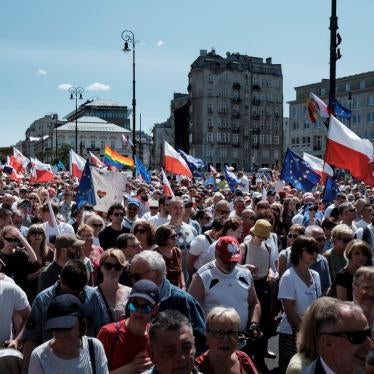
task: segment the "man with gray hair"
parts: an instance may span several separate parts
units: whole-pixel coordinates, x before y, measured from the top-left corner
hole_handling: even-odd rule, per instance
[[[318,320],[316,323],[317,327],[317,347],[319,356],[308,366],[300,373],[305,374],[324,374],[331,373],[344,374],[365,373],[365,360],[368,353],[373,348],[373,344],[371,340],[371,331],[366,318],[361,308],[353,303],[336,300],[320,315],[315,315]]]
[[[331,284],[331,280],[330,278],[328,262],[325,256],[322,255],[324,248],[325,243],[327,239],[323,229],[320,226],[314,225],[307,227],[305,231],[305,236],[314,238],[317,241],[319,253],[318,252],[316,260],[310,268],[318,272],[320,276],[322,294],[325,295],[327,291]]]
[[[198,353],[202,353],[205,348],[205,324],[203,311],[197,300],[188,293],[170,283],[166,276],[167,271],[165,262],[161,254],[157,252],[149,250],[144,250],[133,257],[130,268],[130,275],[133,282],[137,282],[141,279],[147,279],[152,281],[160,288],[160,304],[159,311],[163,311],[167,309],[172,309],[177,310],[187,317],[191,323],[196,341],[196,348]]]

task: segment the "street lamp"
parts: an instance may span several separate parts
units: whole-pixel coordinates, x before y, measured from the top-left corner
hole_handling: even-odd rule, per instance
[[[70,98],[71,100],[75,99],[75,152],[78,153],[78,130],[77,117],[78,99],[82,100],[83,99],[83,95],[84,89],[81,87],[71,87],[69,88]]]
[[[133,126],[132,133],[132,143],[133,141],[132,153],[134,162],[135,164],[136,146],[135,134],[136,128],[136,100],[135,69],[135,37],[133,32],[129,30],[124,30],[121,35],[124,42],[124,46],[122,50],[125,52],[130,52],[129,43],[133,44],[132,45],[133,69],[133,78],[132,87],[133,91],[132,106],[132,122]]]

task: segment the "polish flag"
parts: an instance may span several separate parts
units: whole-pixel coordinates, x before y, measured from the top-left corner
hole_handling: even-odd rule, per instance
[[[163,187],[163,191],[165,196],[169,196],[174,197],[174,194],[166,175],[163,169],[161,169],[162,173]]]
[[[83,157],[80,156],[71,149],[70,152],[69,159],[70,171],[71,175],[80,179],[81,176],[83,172],[86,161]]]
[[[211,173],[212,176],[216,176],[217,175],[217,171],[211,164],[209,165]]]
[[[43,183],[51,181],[55,178],[54,177],[50,164],[46,164],[42,162],[35,158],[31,158],[32,170],[31,174],[30,183]]]
[[[333,176],[333,170],[329,164],[325,162],[321,159],[309,154],[305,152],[303,154],[303,160],[308,163],[313,170],[319,175],[321,176],[320,184],[324,184],[325,183],[327,176]]]
[[[352,176],[364,182],[369,185],[374,185],[374,181],[373,172],[374,168],[373,145],[368,139],[362,139],[351,130],[345,126],[332,115],[330,117],[325,156],[325,161],[334,166],[348,170]]]
[[[91,152],[89,152],[90,158],[90,163],[94,166],[98,168],[103,168],[107,166],[96,156]]]
[[[310,95],[317,107],[317,111],[320,117],[325,118],[329,118],[330,114],[328,106],[325,102],[316,95],[312,93]]]
[[[186,162],[178,152],[168,143],[164,140],[164,163],[165,171],[178,175],[183,175],[192,178],[192,173],[188,166]]]
[[[16,167],[12,165],[10,166],[14,167],[19,173],[19,171],[26,170],[28,165],[30,162],[30,160],[21,153],[17,148],[13,147],[13,156],[11,156],[11,161],[13,157],[13,160],[14,164],[18,166]]]
[[[122,134],[121,136],[124,147],[125,149],[128,145],[128,139],[125,137],[126,136]]]

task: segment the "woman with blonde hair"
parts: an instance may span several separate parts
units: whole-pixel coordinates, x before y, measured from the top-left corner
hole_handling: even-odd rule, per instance
[[[365,241],[354,239],[348,243],[344,252],[344,255],[347,260],[347,265],[339,272],[338,272],[329,292],[329,296],[337,297],[339,299],[343,301],[353,301],[352,286],[355,273],[362,266],[372,266],[371,248]]]
[[[119,321],[125,317],[125,310],[129,294],[130,294],[131,288],[119,283],[119,279],[123,269],[127,267],[128,263],[122,251],[118,249],[111,248],[105,251],[100,258],[100,271],[102,274],[102,281],[96,288],[98,292],[100,300],[102,304],[105,315],[105,319],[106,323],[110,323]]]
[[[239,339],[240,323],[240,317],[235,309],[221,306],[212,308],[206,317],[206,337],[209,350],[197,357],[196,362],[200,371],[207,374],[224,373],[239,374],[243,373],[250,374],[257,374],[257,371],[250,357],[245,353],[237,349]]]
[[[298,374],[313,361],[318,357],[318,332],[320,329],[322,321],[325,322],[325,317],[334,307],[337,302],[336,299],[329,297],[321,297],[309,306],[306,311],[303,319],[301,323],[299,332],[297,336],[297,352],[291,359],[287,369],[286,374]]]
[[[38,282],[40,274],[44,268],[46,266],[53,261],[54,257],[54,252],[47,244],[45,232],[42,224],[32,224],[27,233],[26,239],[33,249],[35,253],[37,260],[35,263],[29,263],[27,270],[27,282],[25,286],[25,291],[31,304],[38,292]]]

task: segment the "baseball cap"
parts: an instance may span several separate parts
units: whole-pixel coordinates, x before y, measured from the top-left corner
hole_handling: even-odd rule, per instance
[[[135,206],[140,207],[140,203],[139,200],[138,200],[134,198],[130,198],[129,200],[128,198],[128,205],[137,205]]]
[[[158,209],[159,205],[159,202],[156,200],[150,200],[149,205],[149,207],[157,207]]]
[[[47,314],[46,330],[65,329],[70,329],[74,326],[78,319],[78,317],[84,317],[83,306],[79,299],[75,296],[71,294],[63,294],[55,297],[48,307]]]
[[[274,189],[270,189],[267,191],[267,195],[274,196],[276,195],[276,191]]]
[[[143,279],[137,282],[133,285],[132,289],[128,298],[142,298],[148,301],[153,306],[159,303],[160,301],[159,287],[153,282],[149,280]]]
[[[77,239],[74,235],[68,234],[64,234],[56,237],[55,246],[58,249],[72,247],[80,247],[84,245],[85,241]]]
[[[218,255],[222,261],[227,262],[239,262],[241,257],[240,253],[239,244],[237,240],[233,237],[229,236],[224,236],[219,238],[216,244],[215,250]]]

